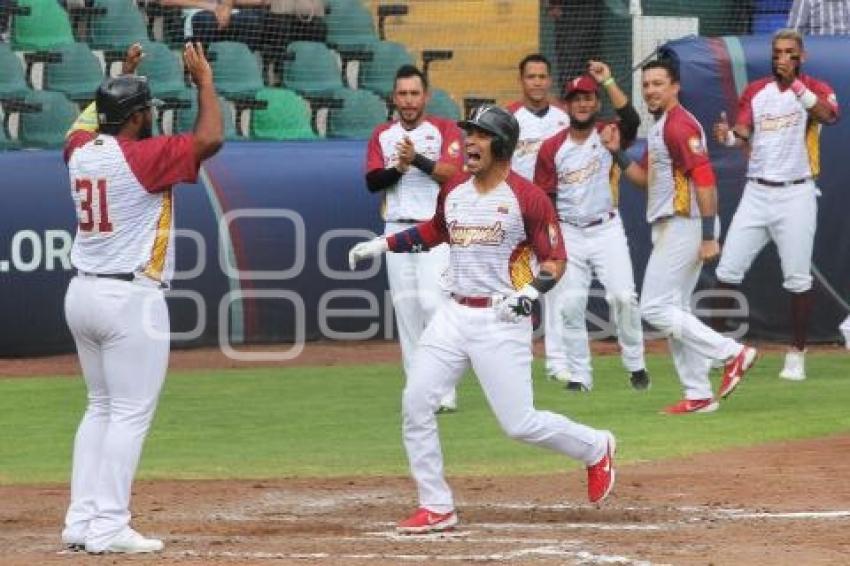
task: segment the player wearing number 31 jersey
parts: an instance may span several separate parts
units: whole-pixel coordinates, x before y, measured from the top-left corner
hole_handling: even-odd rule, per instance
[[[173,270],[174,249],[172,184],[195,181],[201,161],[217,152],[223,141],[222,123],[211,72],[200,46],[186,45],[184,62],[198,88],[198,115],[193,134],[152,137],[151,93],[144,79],[127,74],[105,81],[97,91],[95,101],[72,127],[65,146],[72,196],[77,208],[78,226],[70,259],[78,274],[70,282],[65,300],[65,315],[75,342],[88,393],[88,405],[75,438],[70,502],[62,538],[69,548],[93,552],[136,553],[160,551],[162,541],[143,537],[129,527],[131,484],[166,372],[170,342],[169,317],[163,293]],[[129,49],[124,72],[132,72],[142,54],[137,44]]]

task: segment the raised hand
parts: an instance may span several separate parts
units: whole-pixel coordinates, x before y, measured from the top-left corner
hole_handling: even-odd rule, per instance
[[[208,85],[212,85],[213,81],[213,73],[208,61],[205,56],[203,46],[199,43],[186,42],[183,57],[184,63],[193,81],[197,86]]]
[[[609,66],[603,62],[594,60],[590,60],[587,69],[589,74],[600,84],[613,76]]]
[[[122,74],[134,74],[141,61],[144,56],[144,52],[140,43],[134,43],[128,47],[122,66]]]

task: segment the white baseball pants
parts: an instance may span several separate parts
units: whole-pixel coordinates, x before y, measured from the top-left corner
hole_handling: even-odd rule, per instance
[[[734,340],[716,332],[691,313],[691,298],[699,278],[703,263],[698,254],[702,238],[701,219],[676,216],[655,222],[652,226],[653,249],[646,270],[641,292],[640,307],[644,320],[667,336],[676,369],[684,390],[684,399],[705,399],[714,397],[708,376],[712,359],[725,360],[739,353],[743,346]]]
[[[391,292],[402,355],[405,374],[409,375],[414,354],[421,335],[440,304],[446,300],[446,293],[441,284],[442,277],[449,264],[449,246],[444,244],[423,253],[385,253],[389,287]],[[384,234],[391,234],[408,229],[412,224],[387,222]],[[446,392],[446,401],[454,405],[455,394],[454,389]]]
[[[545,340],[547,373],[554,375],[565,369],[569,370],[572,380],[584,383],[588,388],[592,388],[592,368],[585,313],[587,307],[588,293],[595,273],[606,291],[605,298],[609,305],[621,350],[622,363],[628,372],[645,369],[643,335],[630,255],[622,222],[619,216],[596,226],[581,228],[562,222],[561,227],[568,254],[566,271],[554,289],[545,295]]]
[[[812,286],[811,263],[817,216],[817,188],[813,182],[783,187],[769,187],[750,181],[746,184],[742,198],[735,213],[725,240],[722,255],[716,271],[717,278],[722,282],[736,285],[741,283],[755,258],[770,240],[775,241],[780,259],[783,276],[783,286],[788,292],[801,293],[808,291]]]
[[[489,404],[502,428],[509,437],[548,448],[589,464],[595,463],[604,455],[607,440],[604,433],[574,422],[558,414],[534,409],[531,372],[532,354],[532,322],[527,319],[515,324],[497,321],[495,309],[466,307],[449,300],[439,309],[421,338],[403,396],[403,437],[412,475],[417,485],[420,505],[434,512],[446,513],[454,509],[452,493],[444,477],[443,460],[434,411],[439,403],[440,392],[453,387],[471,363]]]
[[[167,368],[170,342],[168,310],[162,292],[153,281],[143,280],[132,282],[78,275],[70,282],[65,301],[65,315],[75,341],[88,393],[88,405],[75,437],[71,485],[71,501],[66,515],[63,539],[67,541],[85,541],[89,550],[101,551],[128,526],[130,519],[129,506],[132,482],[146,435],[153,417]]]

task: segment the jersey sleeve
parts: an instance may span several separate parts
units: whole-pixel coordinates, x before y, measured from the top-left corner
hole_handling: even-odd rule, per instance
[[[383,129],[380,127],[374,130],[367,144],[366,163],[366,173],[372,171],[385,168],[385,162],[383,152],[380,144],[379,137]]]
[[[756,93],[763,87],[761,81],[748,84],[739,100],[738,105],[736,121],[736,125],[743,126],[752,129],[754,124],[753,119],[753,110],[752,103]]]
[[[805,77],[804,82],[809,89],[817,96],[819,101],[831,109],[836,115],[836,121],[839,115],[839,106],[836,94],[832,87],[825,82],[807,77]]]
[[[144,188],[150,192],[157,192],[169,189],[172,185],[182,182],[196,182],[200,163],[194,149],[194,137],[191,133],[172,136],[160,136],[138,141],[119,139],[123,152],[131,169]]]
[[[674,166],[680,170],[686,173],[701,165],[710,164],[701,129],[692,119],[683,116],[673,120],[668,120],[664,127],[664,141],[669,151]]]
[[[560,143],[558,143],[560,136],[557,135],[544,141],[538,153],[534,173],[533,182],[546,193],[551,195],[557,193],[558,185],[555,159]]]
[[[78,149],[96,137],[96,133],[85,130],[73,130],[68,133],[64,144],[63,157],[65,163],[68,163],[74,151]]]
[[[463,152],[461,151],[462,145],[462,133],[459,127],[454,123],[448,120],[442,120],[439,125],[442,137],[442,144],[439,162],[454,165],[459,171],[464,163]]]
[[[520,203],[527,240],[530,244],[539,262],[554,260],[566,260],[566,251],[562,235],[553,204],[544,192],[528,182],[524,182],[517,192]]]

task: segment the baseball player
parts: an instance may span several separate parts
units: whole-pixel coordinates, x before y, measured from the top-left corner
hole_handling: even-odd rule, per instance
[[[707,153],[704,133],[699,123],[678,101],[679,83],[678,70],[671,62],[665,60],[648,62],[642,69],[643,95],[649,110],[657,119],[648,134],[646,151],[640,164],[634,161],[622,150],[619,128],[608,125],[602,133],[603,144],[613,152],[614,160],[633,183],[648,190],[647,219],[651,225],[653,248],[646,270],[640,300],[641,314],[646,321],[667,336],[676,369],[684,390],[684,399],[664,410],[668,414],[710,412],[719,408],[708,377],[712,359],[725,362],[723,378],[717,397],[725,398],[732,393],[756,359],[756,350],[723,336],[704,324],[690,312],[690,300],[704,262],[716,258],[719,253],[715,177]]]
[[[642,327],[628,246],[622,222],[617,211],[619,171],[614,165],[610,152],[602,145],[599,134],[606,124],[596,120],[601,107],[599,85],[606,89],[620,120],[616,122],[623,145],[629,145],[635,139],[640,122],[639,116],[615,81],[607,64],[591,60],[587,74],[567,82],[565,97],[570,126],[544,141],[538,154],[534,183],[551,195],[556,205],[566,246],[570,253],[570,260],[563,277],[548,296],[545,307],[547,321],[546,344],[547,366],[553,368],[566,367],[569,373],[568,390],[587,391],[592,388],[590,353],[585,316],[589,288],[595,272],[604,287],[617,329],[623,364],[629,373],[633,389],[644,390],[650,386],[650,378],[645,368]],[[560,325],[560,331],[548,332],[553,325]],[[558,337],[564,342],[553,344]]]
[[[403,395],[403,437],[413,477],[418,485],[420,507],[408,518],[399,523],[396,530],[409,534],[451,529],[458,521],[452,495],[444,478],[442,456],[434,412],[441,392],[453,386],[471,364],[502,429],[512,438],[546,447],[587,463],[589,501],[602,501],[613,487],[615,439],[611,433],[586,427],[554,413],[533,408],[531,374],[532,302],[553,287],[563,272],[566,255],[554,208],[544,192],[510,170],[510,159],[519,136],[519,124],[507,110],[490,105],[476,109],[470,119],[460,123],[467,133],[465,149],[469,174],[461,175],[442,190],[433,219],[402,231],[355,245],[349,253],[349,264],[390,251],[398,253],[421,251],[447,241],[450,247],[451,299],[442,304],[422,336]],[[535,254],[540,265],[536,278],[531,272],[530,255]]]
[[[516,118],[520,126],[520,137],[512,158],[512,170],[532,182],[538,152],[544,140],[569,126],[569,119],[565,111],[556,105],[551,104],[549,95],[552,85],[550,61],[543,55],[536,53],[525,56],[519,64],[519,81],[522,92],[522,99],[508,104],[507,108]],[[547,374],[550,378],[565,383],[569,382],[570,376],[566,362],[566,353],[561,345],[564,339],[560,325],[554,324],[547,315],[544,325],[546,338]],[[551,365],[551,361],[557,361],[556,365]]]
[[[70,503],[61,540],[70,548],[95,553],[145,553],[163,550],[163,541],[142,536],[129,526],[131,485],[167,369],[169,350],[169,316],[163,293],[173,272],[174,248],[172,184],[195,181],[200,163],[215,154],[223,142],[222,120],[210,67],[200,46],[186,45],[183,57],[187,69],[198,88],[198,117],[192,134],[152,137],[152,98],[145,79],[131,75],[142,55],[139,45],[130,48],[124,67],[125,74],[102,82],[96,93],[95,101],[80,117],[67,136],[64,155],[69,171],[71,194],[77,210],[78,226],[70,257],[77,274],[69,284],[65,300],[65,314],[77,351],[88,392],[88,406],[77,431],[74,445]]]
[[[816,226],[818,190],[815,183],[820,167],[818,144],[821,124],[834,124],[838,118],[838,106],[834,90],[827,84],[802,73],[801,66],[805,59],[802,36],[795,30],[783,29],[775,33],[772,44],[773,74],[749,84],[741,96],[734,128],[730,128],[724,112],[714,128],[715,139],[729,147],[745,147],[749,153],[747,183],[726,237],[723,253],[716,271],[721,287],[731,289],[739,286],[754,259],[769,241],[775,242],[780,257],[785,289],[791,294],[791,312],[792,342],[779,377],[791,380],[805,380],[804,356],[812,301],[811,259]]]
[[[440,185],[458,173],[463,164],[461,149],[461,132],[453,121],[425,115],[424,110],[429,98],[427,77],[414,66],[405,64],[396,72],[393,100],[399,119],[375,127],[368,144],[366,163],[366,185],[371,192],[382,192],[384,196],[382,211],[385,222],[385,234],[396,233],[431,217],[434,212]],[[386,255],[386,266],[399,334],[405,374],[409,375],[414,352],[422,332],[441,301],[445,300],[440,278],[448,266],[448,246],[436,246],[427,253],[408,255]],[[456,411],[456,394],[453,388],[444,392],[439,412]]]
[[[850,315],[840,324],[840,330],[842,333],[845,343],[845,347],[850,350]]]

